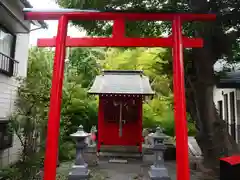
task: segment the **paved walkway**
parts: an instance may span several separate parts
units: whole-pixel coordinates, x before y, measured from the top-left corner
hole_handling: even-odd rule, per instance
[[[148,171],[151,164],[149,162],[137,160],[134,160],[130,161],[126,164],[114,163],[110,163],[107,161],[100,161],[99,165],[95,167],[90,167],[92,176],[90,180],[142,180],[150,180],[148,176]],[[165,166],[167,167],[171,180],[176,180],[176,170],[175,165],[176,167],[176,162],[174,161],[170,161],[172,162],[165,162]],[[59,174],[67,175],[71,167],[71,163],[63,163],[58,170]],[[192,172],[191,175],[191,180],[198,180],[196,173]]]
[[[116,164],[105,162],[101,162],[101,163],[94,171],[99,173],[106,177],[105,178],[105,179],[112,180],[135,180],[133,179],[140,180],[150,180],[148,175],[149,165],[143,164],[140,162],[131,162],[127,164]],[[169,175],[171,178],[171,180],[176,180],[176,173],[175,162],[167,162],[165,164],[168,170]],[[197,176],[193,173],[191,175],[191,180],[197,180]]]
[[[89,180],[150,180],[148,174],[149,169],[151,165],[152,165],[154,160],[154,156],[152,155],[145,155],[143,161],[137,160],[129,160],[128,158],[128,162],[127,164],[115,163],[110,163],[106,160],[101,160],[98,166],[94,167],[90,167],[92,176]],[[171,178],[171,180],[176,180],[176,162],[174,161],[168,161],[164,163],[166,164],[165,165],[168,170],[169,175]],[[190,155],[200,155],[201,153],[200,149],[197,145],[196,140],[192,137],[188,137],[190,146],[189,149],[191,151]],[[66,180],[67,180],[67,175],[72,165],[72,163],[67,162],[69,163],[63,163],[58,169],[58,171],[61,177],[66,176]],[[198,176],[196,172],[191,172],[191,180],[199,180]],[[62,177],[61,180],[63,180]]]

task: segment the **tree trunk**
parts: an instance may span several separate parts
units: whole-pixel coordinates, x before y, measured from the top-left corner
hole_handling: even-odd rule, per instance
[[[186,80],[187,88],[186,92],[187,96],[188,111],[191,115],[194,121],[195,120],[198,131],[196,139],[203,153],[204,159],[204,165],[206,168],[214,170],[215,173],[218,173],[219,163],[219,158],[225,156],[238,152],[238,148],[236,143],[233,139],[228,133],[227,127],[225,123],[219,116],[213,101],[213,90],[215,83],[214,77],[213,62],[213,58],[211,55],[210,48],[209,44],[206,43],[204,48],[195,50],[193,50],[194,59],[195,77],[194,79],[189,79],[190,83]]]
[[[187,97],[188,109],[192,117],[195,121],[197,126],[198,131],[196,139],[202,151],[204,158],[204,165],[206,168],[214,170],[215,173],[219,174],[219,158],[225,156],[238,152],[238,148],[236,143],[230,135],[229,135],[226,124],[219,116],[213,101],[213,90],[215,83],[216,85],[213,66],[219,57],[217,55],[219,52],[214,51],[214,47],[222,45],[220,44],[216,44],[213,40],[213,36],[215,36],[215,33],[220,31],[223,29],[217,27],[215,23],[209,24],[205,23],[200,26],[196,27],[195,35],[204,39],[204,47],[197,49],[193,49],[192,54],[192,58],[194,71],[193,72],[194,78],[189,78],[192,86],[186,90]],[[190,0],[190,6],[193,12],[210,12],[210,8],[209,4],[207,0]],[[187,83],[188,88],[190,83]]]

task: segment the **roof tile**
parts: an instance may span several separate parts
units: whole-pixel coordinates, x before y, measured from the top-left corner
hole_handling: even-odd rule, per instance
[[[130,71],[110,70],[106,70],[108,71],[103,71],[103,74],[96,77],[94,82],[88,93],[93,94],[135,94],[146,95],[150,95],[154,94],[153,90],[151,88],[148,77],[144,76],[142,71]]]

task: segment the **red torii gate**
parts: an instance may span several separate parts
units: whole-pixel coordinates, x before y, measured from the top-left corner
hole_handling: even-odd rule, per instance
[[[28,9],[24,9],[25,18],[29,20],[58,20],[58,30],[56,38],[50,38],[38,39],[38,47],[56,47],[55,53],[51,92],[49,114],[47,137],[44,170],[44,180],[55,180],[56,176],[56,168],[58,147],[58,143],[60,120],[60,114],[64,68],[64,63],[66,47],[162,47],[173,48],[173,73],[174,95],[174,107],[176,142],[177,170],[177,180],[189,180],[188,140],[187,135],[186,107],[185,97],[183,48],[196,48],[204,46],[201,38],[188,38],[182,36],[182,21],[206,21],[215,20],[216,16],[212,14],[192,14],[162,13],[138,13],[116,12],[80,11],[82,10],[68,9],[60,9],[51,11]],[[67,27],[69,20],[114,20],[112,37],[84,38],[73,38],[67,37]],[[125,36],[125,20],[134,21],[144,20],[155,21],[172,21],[172,36],[165,38],[129,38]]]

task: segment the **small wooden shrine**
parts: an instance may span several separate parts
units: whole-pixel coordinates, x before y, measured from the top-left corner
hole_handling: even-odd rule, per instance
[[[109,70],[105,70],[102,74],[96,77],[94,82],[92,86],[88,92],[91,94],[95,94],[99,95],[98,123],[98,143],[97,150],[100,151],[102,145],[119,146],[137,146],[139,151],[142,152],[142,106],[143,98],[149,95],[153,95],[154,93],[151,88],[148,77],[144,76],[142,71],[137,71]]]

